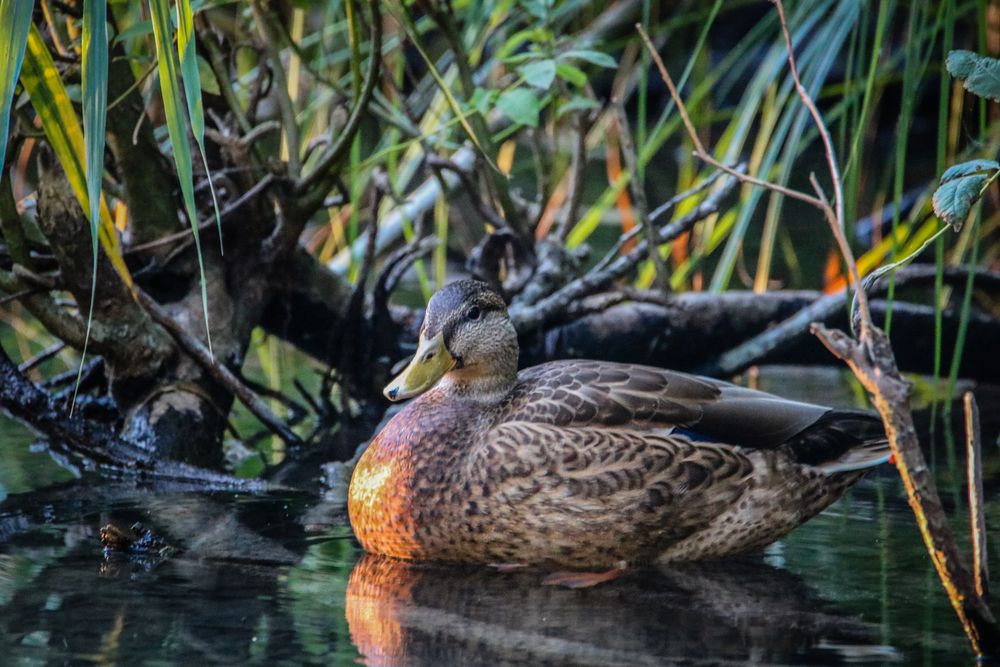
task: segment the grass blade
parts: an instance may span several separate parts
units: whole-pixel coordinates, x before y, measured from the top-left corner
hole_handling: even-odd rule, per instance
[[[180,65],[178,55],[174,50],[170,17],[170,8],[168,0],[148,0],[157,54],[160,86],[168,132],[171,142],[173,155],[186,212],[192,229],[198,263],[203,311],[208,345],[211,353],[212,347],[207,302],[207,289],[194,193],[192,158],[188,138],[189,122],[187,110],[182,108],[178,80]]]
[[[176,6],[178,31],[177,37],[181,76],[184,89],[191,131],[199,148],[213,203],[221,249],[222,245],[221,219],[214,184],[208,164],[204,141],[204,131],[205,127],[200,76],[196,52],[196,38],[193,26],[193,13],[190,0],[177,0]]]
[[[0,0],[0,168],[2,168],[7,145],[11,113],[15,88],[21,67],[28,35],[34,3],[30,1],[14,0]]]
[[[65,172],[68,181],[84,213],[91,210],[86,182],[85,157],[86,153],[83,130],[55,64],[41,36],[35,27],[31,25],[20,79],[40,120],[49,143]],[[122,256],[117,234],[106,202],[102,196],[99,200],[99,223],[96,228],[98,240],[121,279],[131,288],[132,279]]]
[[[89,208],[87,215],[90,222],[92,246],[92,276],[90,297],[84,341],[70,411],[74,409],[84,366],[92,324],[97,282],[101,188],[105,142],[108,72],[107,3],[103,0],[85,0],[83,11],[82,46],[82,90],[83,124],[85,148],[85,177]]]

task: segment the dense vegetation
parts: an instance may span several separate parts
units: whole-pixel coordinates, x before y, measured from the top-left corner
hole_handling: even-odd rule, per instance
[[[380,392],[393,366],[411,350],[422,301],[457,273],[468,272],[504,290],[522,338],[523,364],[560,356],[605,357],[732,376],[762,362],[838,363],[807,331],[813,320],[848,327],[851,296],[843,256],[815,208],[789,192],[833,187],[821,139],[801,93],[818,101],[844,185],[839,213],[879,324],[890,333],[901,369],[926,373],[926,394],[949,411],[959,375],[998,380],[1000,364],[991,343],[1000,332],[995,266],[1000,256],[998,85],[998,8],[985,0],[863,3],[855,0],[794,2],[785,9],[803,91],[796,88],[778,15],[768,2],[680,3],[513,0],[502,2],[221,2],[0,0],[0,342],[0,405],[88,465],[236,484],[224,473],[314,484],[322,462],[349,459],[386,410]],[[642,24],[676,81],[695,132],[689,132],[634,25]],[[694,153],[702,146],[720,163],[781,187],[765,189],[720,171]]]

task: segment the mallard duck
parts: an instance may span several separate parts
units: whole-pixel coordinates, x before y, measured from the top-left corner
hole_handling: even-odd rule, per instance
[[[393,402],[417,397],[394,416],[370,443],[354,470],[349,491],[349,514],[356,536],[367,551],[403,559],[454,561],[504,565],[541,565],[567,570],[620,570],[629,565],[720,557],[764,547],[826,508],[870,468],[888,460],[889,452],[880,421],[872,415],[802,403],[712,379],[647,366],[588,360],[554,361],[518,371],[518,338],[502,297],[482,282],[462,279],[439,290],[428,303],[414,359],[384,390]]]

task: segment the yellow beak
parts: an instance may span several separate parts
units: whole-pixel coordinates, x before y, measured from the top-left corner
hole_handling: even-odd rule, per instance
[[[439,333],[428,341],[421,333],[417,350],[413,358],[407,366],[384,390],[384,395],[391,401],[399,401],[414,397],[429,389],[445,374],[455,366],[456,361],[444,344],[443,333]]]

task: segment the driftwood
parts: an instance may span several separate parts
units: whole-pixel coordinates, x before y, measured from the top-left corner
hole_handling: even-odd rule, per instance
[[[107,474],[196,483],[206,488],[224,488],[249,491],[261,491],[267,487],[266,483],[256,480],[246,480],[177,462],[157,459],[148,452],[117,436],[111,428],[90,420],[68,416],[45,391],[26,379],[2,349],[0,349],[0,408],[45,437],[55,446],[62,446],[82,461],[85,468],[101,471]]]

